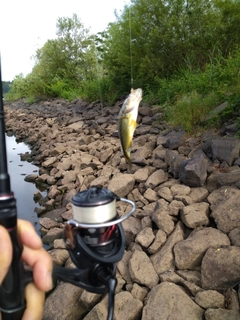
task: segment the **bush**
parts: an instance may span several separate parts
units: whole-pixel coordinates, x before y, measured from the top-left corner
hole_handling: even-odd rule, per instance
[[[200,94],[193,90],[189,95],[182,95],[178,97],[174,105],[170,106],[166,108],[166,112],[168,121],[174,126],[179,126],[183,127],[186,131],[191,133],[195,131],[197,126],[201,124],[206,116],[217,104],[219,102],[218,97],[214,92],[212,92],[204,96]]]
[[[115,89],[114,88],[110,79],[106,77],[101,78],[103,79],[95,79],[91,81],[86,81],[82,82],[81,91],[82,94],[81,97],[89,102],[92,101],[100,100],[102,104],[103,103],[112,104],[116,99],[119,94],[119,92]]]

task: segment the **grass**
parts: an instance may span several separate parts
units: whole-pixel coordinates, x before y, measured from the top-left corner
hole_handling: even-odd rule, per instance
[[[184,128],[188,132],[192,132],[199,126],[203,123],[205,118],[213,108],[213,106],[217,105],[219,101],[217,95],[213,92],[210,93],[204,96],[194,90],[190,94],[186,95],[180,95],[176,100],[174,104],[166,107],[167,118],[168,122],[174,126],[180,126]]]

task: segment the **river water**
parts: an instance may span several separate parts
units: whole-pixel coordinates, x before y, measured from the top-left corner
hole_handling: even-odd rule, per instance
[[[14,136],[6,136],[7,158],[8,167],[8,171],[10,175],[11,189],[14,193],[17,203],[17,208],[18,218],[24,219],[30,221],[34,226],[36,231],[39,232],[40,226],[39,228],[38,216],[33,210],[40,205],[34,201],[33,197],[35,190],[40,192],[34,183],[27,182],[23,179],[26,175],[34,173],[38,173],[39,168],[36,166],[26,161],[21,161],[20,154],[21,153],[31,152],[29,148],[25,143],[17,143]]]

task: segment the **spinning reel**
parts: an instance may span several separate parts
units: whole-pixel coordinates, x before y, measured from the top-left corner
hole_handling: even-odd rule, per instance
[[[73,269],[68,269],[60,267],[54,267],[53,275],[62,281],[71,283],[77,286],[81,287],[90,292],[103,294],[107,292],[109,296],[108,307],[108,320],[112,320],[114,307],[114,294],[117,283],[116,276],[116,265],[123,257],[125,246],[125,238],[123,228],[121,222],[128,218],[135,210],[135,203],[127,199],[118,197],[108,189],[94,187],[82,192],[78,192],[72,199],[73,219],[67,222],[64,232],[64,238],[67,249],[73,262],[77,268]],[[116,211],[116,201],[122,201],[131,204],[132,208],[130,212],[120,218]]]

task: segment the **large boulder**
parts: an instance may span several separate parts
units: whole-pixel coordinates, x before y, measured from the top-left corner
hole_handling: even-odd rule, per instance
[[[186,320],[202,320],[203,318],[204,310],[195,303],[193,301],[187,294],[183,288],[175,284],[166,282],[162,282],[162,283],[154,287],[148,295],[146,299],[146,303],[143,309],[142,319],[147,320]]]

